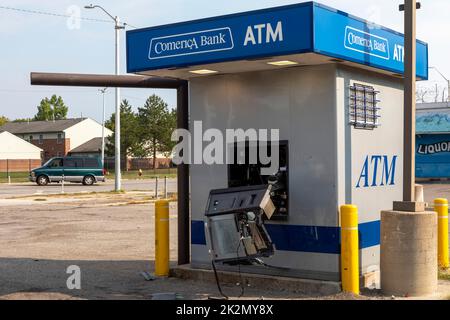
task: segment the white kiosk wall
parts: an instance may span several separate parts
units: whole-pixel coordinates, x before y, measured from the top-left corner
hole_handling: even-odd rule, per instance
[[[365,228],[367,233],[360,232],[360,247],[365,247],[360,253],[362,273],[379,270],[379,229],[380,211],[392,207],[392,202],[402,198],[403,162],[403,80],[397,77],[384,75],[359,69],[340,66],[337,70],[337,96],[338,124],[338,148],[339,152],[338,161],[338,166],[346,170],[339,169],[339,205],[344,202],[358,205],[360,230]],[[380,126],[372,131],[352,128],[348,123],[349,93],[348,87],[356,83],[372,86],[379,92],[378,97],[380,101]],[[366,228],[371,224],[376,224],[370,228]],[[338,119],[343,115],[345,119]],[[370,234],[375,230],[377,234]]]
[[[376,73],[332,64],[297,67],[280,70],[213,76],[190,79],[190,128],[193,132],[193,121],[202,121],[203,129],[216,128],[223,132],[227,129],[280,129],[280,140],[289,140],[289,216],[287,221],[268,223],[306,228],[309,238],[305,243],[282,244],[273,257],[265,259],[266,264],[287,268],[283,270],[275,268],[245,267],[241,270],[261,273],[308,277],[318,279],[339,280],[339,228],[339,206],[348,202],[358,206],[363,230],[362,239],[367,247],[362,246],[361,255],[362,273],[376,269],[379,263],[379,211],[391,207],[393,200],[401,199],[402,107],[401,80]],[[354,129],[348,122],[349,86],[354,82],[373,86],[380,92],[381,126],[373,130]],[[228,187],[227,165],[192,164],[191,169],[191,219],[193,223],[202,224],[209,190]],[[210,267],[207,245],[192,241],[192,267]],[[381,186],[385,158],[389,165],[396,155],[395,184]],[[294,234],[286,238],[286,242],[299,240]],[[192,232],[197,233],[204,230],[192,227]],[[331,234],[325,237],[321,236],[323,232]],[[284,246],[289,246],[290,250],[282,250]],[[273,239],[276,247],[278,239]]]

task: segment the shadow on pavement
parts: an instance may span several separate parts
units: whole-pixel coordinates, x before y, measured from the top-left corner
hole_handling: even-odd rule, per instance
[[[59,260],[41,260],[25,258],[0,258],[0,299],[151,299],[153,293],[175,291],[181,287],[178,279],[159,279],[147,282],[141,274],[142,271],[152,272],[153,261],[81,261]],[[72,265],[79,266],[81,271],[81,290],[68,290],[66,283],[71,274],[66,273],[67,268]],[[194,298],[191,293],[189,298]]]
[[[0,299],[34,299],[38,300],[49,299],[130,300],[152,300],[152,294],[165,293],[176,293],[178,299],[190,300],[195,299],[208,299],[208,297],[220,297],[215,283],[198,282],[191,280],[184,280],[172,277],[147,281],[141,273],[145,271],[152,273],[153,261],[107,261],[41,260],[26,258],[0,258]],[[242,299],[262,299],[268,297],[278,299],[309,298],[292,292],[274,292],[267,288],[267,290],[257,290],[253,288],[246,288]],[[67,268],[72,265],[79,266],[81,271],[81,290],[68,290],[66,283],[71,274],[66,273]],[[223,284],[221,288],[231,297],[237,298],[241,291],[240,286]],[[176,263],[172,263],[173,268]]]

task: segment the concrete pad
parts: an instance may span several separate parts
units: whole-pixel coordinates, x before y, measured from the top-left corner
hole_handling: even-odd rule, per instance
[[[333,295],[341,292],[341,286],[340,282],[327,281],[304,279],[254,274],[244,273],[239,274],[235,272],[223,271],[218,270],[218,276],[221,284],[230,284],[235,285],[243,280],[246,286],[252,287],[254,289],[267,290],[267,288],[277,291],[287,291],[312,296]],[[213,270],[199,269],[195,269],[188,265],[181,265],[171,270],[171,276],[178,278],[192,280],[202,282],[207,282],[214,283],[216,282]]]

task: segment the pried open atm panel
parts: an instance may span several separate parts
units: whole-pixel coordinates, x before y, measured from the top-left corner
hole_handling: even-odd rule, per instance
[[[247,141],[244,143],[236,143],[228,147],[234,148],[232,164],[228,164],[228,187],[236,187],[262,185],[264,184],[271,185],[271,189],[270,193],[271,199],[275,206],[275,211],[272,218],[274,220],[287,220],[288,216],[288,194],[289,190],[288,183],[288,141],[280,141],[278,144],[278,157],[279,163],[276,170],[272,174],[268,175],[262,174],[261,169],[265,167],[270,167],[270,164],[262,164],[259,156],[261,146],[267,147],[267,156],[271,158],[271,142],[261,142]],[[251,150],[257,157],[256,161],[252,161],[250,154]]]

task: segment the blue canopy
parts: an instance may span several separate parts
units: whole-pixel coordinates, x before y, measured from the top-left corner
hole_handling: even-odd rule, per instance
[[[386,72],[402,75],[404,71],[404,38],[402,34],[329,7],[313,2],[306,2],[298,4],[248,12],[154,27],[127,31],[127,72],[132,73],[140,73],[173,76],[187,75],[193,66],[205,66],[215,64],[215,71],[227,73],[238,72],[253,63],[255,68],[270,68],[261,59],[279,57],[307,64],[329,63],[331,59],[336,59]],[[428,79],[428,44],[417,40],[417,76],[421,79]],[[184,73],[174,74],[173,70],[180,70]],[[243,60],[247,65],[235,65]],[[164,72],[147,72],[159,70]]]

